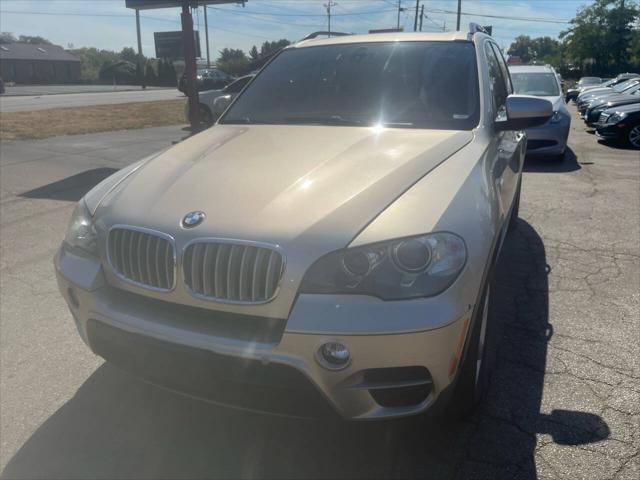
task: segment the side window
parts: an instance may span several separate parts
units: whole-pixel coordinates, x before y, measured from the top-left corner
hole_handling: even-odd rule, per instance
[[[237,93],[241,91],[243,87],[247,84],[251,77],[245,77],[247,78],[242,78],[233,82],[226,86],[223,90],[230,93]]]
[[[493,49],[490,45],[490,42],[485,42],[485,53],[487,60],[489,72],[489,77],[491,93],[493,98],[493,104],[496,121],[506,119],[506,98],[508,94],[507,87],[497,58]]]
[[[501,51],[499,47],[495,43],[491,43],[499,63],[507,89],[508,94],[513,93],[513,90],[509,73],[508,68]]]

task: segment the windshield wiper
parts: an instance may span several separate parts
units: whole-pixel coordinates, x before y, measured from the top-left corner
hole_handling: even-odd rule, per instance
[[[288,123],[303,124],[335,125],[345,125],[358,126],[363,124],[362,121],[351,119],[346,119],[338,115],[333,115],[329,116],[299,116],[285,117],[284,121]]]

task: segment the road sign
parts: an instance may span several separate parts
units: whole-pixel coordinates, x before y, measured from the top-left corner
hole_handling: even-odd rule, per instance
[[[183,0],[125,0],[125,4],[126,8],[137,9],[143,10],[144,9],[171,8],[177,8],[183,5]],[[246,0],[189,0],[189,4],[194,7],[204,5],[238,3],[244,4]]]
[[[156,58],[181,59],[184,57],[183,35],[182,31],[169,31],[167,32],[154,32],[154,37],[156,54]],[[195,54],[196,57],[201,57],[199,32],[194,30]]]

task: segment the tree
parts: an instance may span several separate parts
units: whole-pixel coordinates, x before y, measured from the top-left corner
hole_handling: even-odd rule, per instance
[[[120,59],[119,58],[118,54],[114,52],[106,50],[99,50],[93,47],[87,48],[71,49],[71,53],[81,59],[81,72],[80,79],[84,82],[94,82],[100,80],[100,71],[103,65],[107,62],[114,62]]]
[[[260,54],[256,46],[255,45],[250,49],[249,54],[249,58],[252,62],[258,60],[258,59],[260,56]]]
[[[291,44],[290,40],[284,39],[279,39],[281,40],[270,42],[266,41],[262,44],[260,52],[260,57],[266,56],[279,50]]]
[[[579,10],[575,17],[571,22],[571,26],[568,30],[561,32],[560,36],[564,41],[566,55],[570,61],[579,66],[587,73],[602,75],[614,74],[640,66],[632,63],[636,46],[634,40],[638,27],[637,23],[640,18],[640,9],[636,0],[595,0],[592,4]]]
[[[521,35],[516,37],[514,41],[508,49],[507,54],[511,56],[516,56],[520,58],[523,63],[530,63],[534,55],[533,52],[533,43],[531,37],[527,35]]]
[[[116,61],[108,61],[103,64],[100,70],[99,76],[104,79],[112,77],[114,89],[117,83],[117,79],[129,78],[135,74],[135,65],[125,60],[118,60]]]
[[[143,62],[146,60],[144,56],[139,56],[137,52],[133,48],[129,47],[125,47],[119,52],[119,57],[123,60],[133,63],[138,63],[139,58]]]
[[[45,44],[50,45],[53,43],[48,40],[40,36],[36,36],[20,35],[18,39],[18,42],[22,43],[37,44]]]
[[[225,48],[220,51],[220,55],[216,62],[217,66],[224,71],[232,75],[238,76],[247,72],[249,61],[244,51],[240,49],[235,49]]]
[[[539,37],[532,40],[533,47],[534,61],[541,63],[546,63],[559,66],[562,60],[562,46],[559,41],[547,36],[545,37]]]
[[[18,42],[15,36],[10,32],[0,32],[0,44],[6,44]]]

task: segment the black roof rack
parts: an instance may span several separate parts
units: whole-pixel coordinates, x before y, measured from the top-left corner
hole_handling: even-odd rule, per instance
[[[307,40],[316,38],[319,36],[325,35],[330,37],[333,36],[343,36],[352,35],[349,33],[340,32],[330,31],[332,32],[326,31],[316,31],[304,37],[302,40]]]

